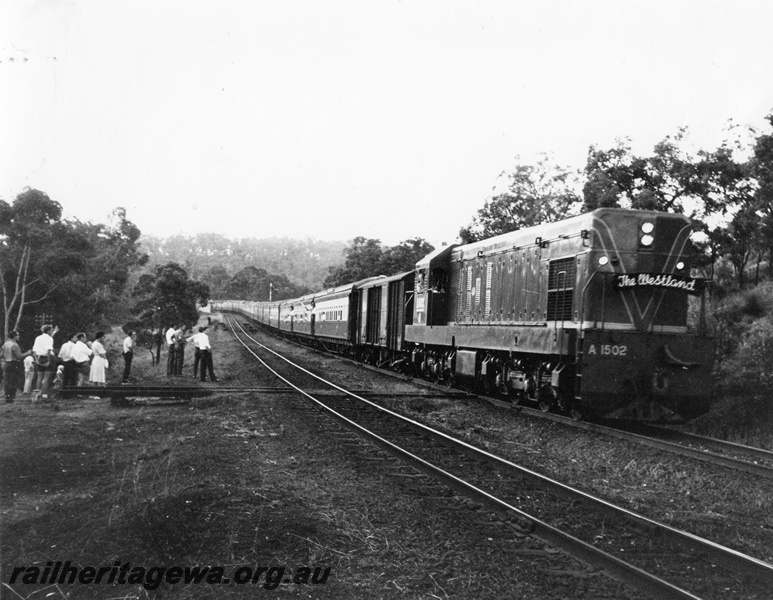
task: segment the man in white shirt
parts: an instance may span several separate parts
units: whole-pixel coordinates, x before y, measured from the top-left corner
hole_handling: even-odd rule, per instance
[[[136,337],[136,332],[132,330],[124,340],[123,345],[123,356],[125,365],[123,375],[123,383],[129,383],[129,379],[133,357],[133,350]]]
[[[41,394],[46,395],[50,388],[52,376],[56,369],[54,349],[54,341],[53,337],[58,331],[58,327],[55,328],[51,325],[44,325],[41,329],[41,334],[35,338],[32,350],[35,361],[35,371],[37,376],[37,380],[41,383]]]
[[[213,367],[213,363],[210,342],[208,336],[205,332],[206,328],[203,328],[204,330],[197,334],[197,340],[201,355],[201,380],[203,383],[206,379],[207,370],[211,381],[216,382],[217,380],[214,374]]]
[[[168,349],[167,375],[174,375],[174,371],[176,363],[176,339],[175,341],[176,329],[174,326],[170,326],[167,330],[165,336]]]
[[[82,386],[84,381],[88,378],[90,369],[90,359],[92,352],[86,343],[86,333],[78,333],[76,342],[72,350],[72,357],[76,365],[76,377],[78,386]]]
[[[77,366],[73,357],[73,351],[77,337],[77,333],[71,333],[65,343],[61,347],[58,355],[59,361],[64,367],[62,387],[68,387],[75,386],[77,382]]]

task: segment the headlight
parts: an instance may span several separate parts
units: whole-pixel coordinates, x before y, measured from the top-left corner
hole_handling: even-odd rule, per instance
[[[607,256],[600,256],[598,260],[598,264],[601,266],[608,264],[609,260]]]
[[[641,226],[642,233],[649,234],[654,230],[654,224],[650,222],[644,222]]]
[[[654,237],[652,235],[646,234],[641,237],[640,241],[643,246],[648,247],[652,245],[654,241]]]

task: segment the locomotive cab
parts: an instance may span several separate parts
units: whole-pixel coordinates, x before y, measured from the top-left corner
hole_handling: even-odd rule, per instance
[[[421,325],[444,325],[449,321],[448,310],[449,306],[448,293],[449,269],[449,257],[456,245],[451,245],[435,250],[416,264],[414,313],[414,323]]]

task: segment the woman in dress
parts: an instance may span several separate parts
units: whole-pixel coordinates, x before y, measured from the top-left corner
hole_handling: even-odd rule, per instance
[[[96,332],[95,338],[91,348],[93,355],[89,376],[89,382],[99,386],[105,386],[106,382],[106,371],[108,367],[108,362],[106,356],[106,351],[102,343],[102,339],[104,336],[104,332]]]

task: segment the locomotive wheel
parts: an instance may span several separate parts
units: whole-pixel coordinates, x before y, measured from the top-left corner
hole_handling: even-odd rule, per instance
[[[523,390],[510,390],[507,396],[514,406],[520,405],[524,399],[524,394]]]
[[[449,370],[444,379],[443,383],[446,387],[450,389],[456,387],[456,381],[452,373],[451,374]]]
[[[558,390],[552,386],[544,386],[540,391],[538,398],[538,402],[540,410],[545,413],[549,412],[558,399]]]
[[[580,421],[584,419],[585,416],[583,412],[579,407],[576,402],[572,402],[569,408],[569,414],[572,419],[576,421]]]

